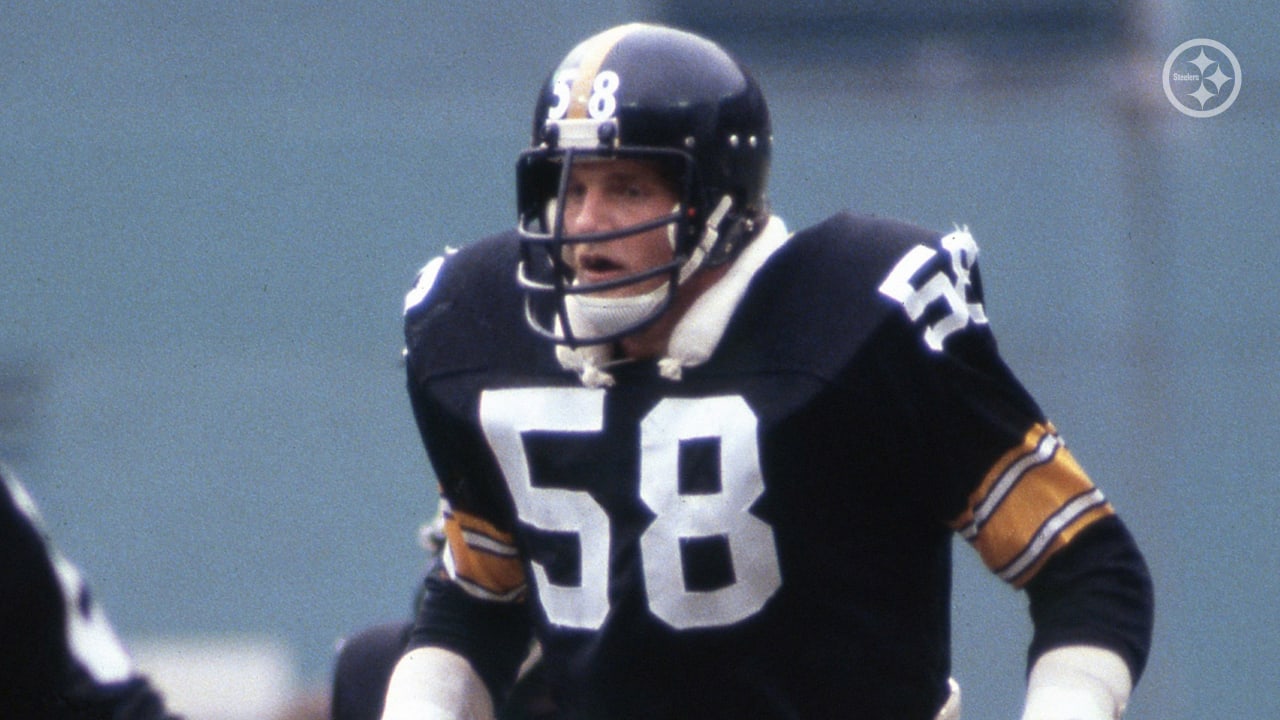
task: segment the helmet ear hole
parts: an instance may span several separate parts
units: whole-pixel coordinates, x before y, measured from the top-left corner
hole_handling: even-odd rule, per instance
[[[558,146],[559,142],[560,128],[558,124],[550,121],[547,121],[541,124],[541,138],[543,143],[550,148],[554,148]]]
[[[616,122],[604,122],[599,125],[597,129],[597,136],[599,143],[602,148],[612,147],[618,138],[618,127]]]

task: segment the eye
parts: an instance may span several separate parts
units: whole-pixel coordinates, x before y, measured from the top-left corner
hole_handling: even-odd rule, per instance
[[[631,202],[645,202],[657,192],[657,188],[653,182],[641,177],[627,177],[620,179],[612,188],[611,192],[621,199]]]
[[[564,202],[568,206],[576,206],[580,205],[587,192],[585,184],[580,182],[571,182],[566,186]]]

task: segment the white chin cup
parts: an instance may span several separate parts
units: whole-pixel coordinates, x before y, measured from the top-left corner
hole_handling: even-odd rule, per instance
[[[581,294],[570,294],[565,297],[566,308],[574,336],[588,341],[592,338],[608,336],[644,321],[656,313],[665,301],[669,283],[664,282],[652,290],[638,295],[615,297],[606,297]]]

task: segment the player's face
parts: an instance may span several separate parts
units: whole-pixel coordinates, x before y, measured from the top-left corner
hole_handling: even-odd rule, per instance
[[[572,164],[563,211],[563,222],[567,236],[620,229],[670,214],[679,199],[653,162],[633,159],[613,159]],[[568,246],[568,261],[580,283],[603,282],[646,270],[671,261],[673,252],[665,225],[651,230],[606,242],[572,244]],[[621,296],[637,294],[651,290],[666,280],[660,275],[645,282],[625,285],[601,292],[604,296]]]

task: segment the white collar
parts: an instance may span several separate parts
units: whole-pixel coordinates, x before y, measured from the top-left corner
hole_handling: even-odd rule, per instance
[[[784,245],[790,236],[781,217],[773,216],[759,235],[750,242],[730,265],[724,276],[709,287],[697,298],[674,328],[669,339],[667,356],[658,361],[659,373],[671,381],[681,380],[683,368],[699,366],[708,359],[718,345],[751,280],[773,253]],[[621,361],[612,359],[612,345],[604,344],[572,349],[565,345],[556,345],[556,358],[564,368],[578,373],[584,385],[591,387],[613,386],[614,379],[604,368]]]

